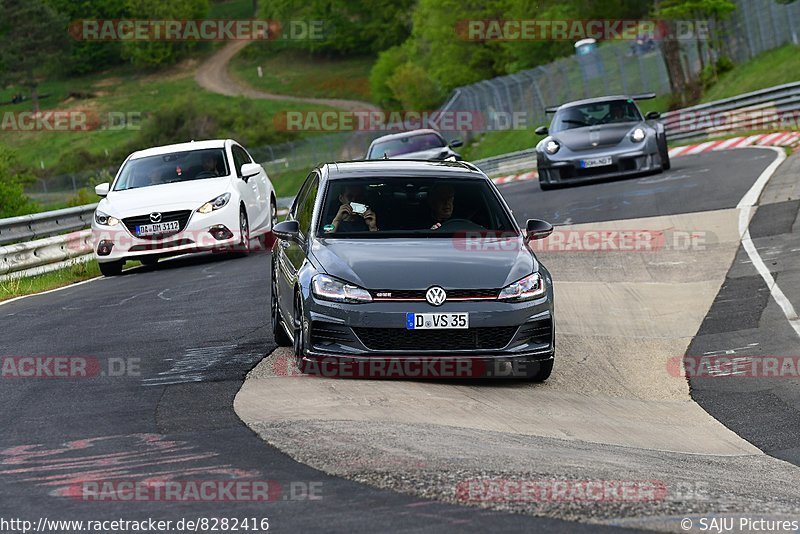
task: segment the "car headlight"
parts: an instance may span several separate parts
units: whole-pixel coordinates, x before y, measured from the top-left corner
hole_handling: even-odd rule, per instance
[[[546,143],[545,148],[546,152],[550,154],[555,154],[560,148],[560,144],[556,141],[551,139],[551,140]]]
[[[539,297],[545,294],[546,290],[546,286],[543,277],[537,272],[536,272],[509,285],[502,289],[498,297],[501,300],[514,300],[521,301],[528,300]]]
[[[97,210],[94,215],[96,223],[99,225],[108,226],[113,226],[118,225],[120,221],[116,218],[108,215],[98,210]]]
[[[644,140],[646,136],[645,131],[641,128],[637,128],[632,132],[631,137],[632,141],[636,142],[640,142]]]
[[[312,280],[312,290],[314,295],[322,299],[335,301],[352,303],[371,302],[372,298],[370,294],[367,290],[362,288],[324,274],[318,274]]]
[[[197,211],[200,213],[209,213],[213,211],[221,208],[225,206],[229,201],[231,197],[231,193],[225,193],[202,205]]]

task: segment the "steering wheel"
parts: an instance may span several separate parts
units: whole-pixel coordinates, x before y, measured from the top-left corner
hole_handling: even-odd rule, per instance
[[[441,225],[437,230],[447,231],[462,230],[484,230],[484,227],[468,219],[458,218],[450,219],[441,224]]]

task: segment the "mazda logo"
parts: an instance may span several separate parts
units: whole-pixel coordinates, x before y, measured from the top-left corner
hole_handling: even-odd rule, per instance
[[[150,214],[149,218],[152,223],[157,223],[161,222],[162,218],[162,214],[157,212],[155,212]]]
[[[434,306],[440,306],[445,302],[446,298],[446,293],[444,289],[438,286],[433,286],[427,290],[425,297],[428,303]]]

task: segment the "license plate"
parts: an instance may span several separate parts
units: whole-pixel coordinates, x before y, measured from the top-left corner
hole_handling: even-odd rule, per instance
[[[156,223],[136,226],[136,234],[140,236],[160,234],[179,230],[180,226],[179,221],[171,221],[169,222]]]
[[[435,329],[467,329],[469,326],[468,313],[407,313],[407,321],[406,328],[410,330]]]
[[[602,157],[600,158],[587,159],[579,161],[582,168],[589,168],[610,165],[612,164],[612,157]]]

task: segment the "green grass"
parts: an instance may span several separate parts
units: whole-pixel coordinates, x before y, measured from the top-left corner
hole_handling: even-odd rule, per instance
[[[155,109],[190,95],[198,107],[222,106],[233,108],[243,98],[224,96],[202,90],[193,79],[194,62],[153,73],[142,73],[126,68],[80,78],[43,82],[40,92],[49,92],[53,96],[42,101],[42,109],[74,109],[91,110],[104,119],[110,112],[130,114],[143,120]],[[61,169],[55,168],[63,155],[82,149],[98,156],[130,143],[139,131],[135,127],[125,129],[101,129],[89,131],[63,132],[44,131],[30,132],[0,132],[0,143],[14,148],[20,160],[33,169],[44,169],[43,174],[58,174]],[[247,102],[263,123],[264,129],[274,129],[273,117],[287,110],[304,111],[330,109],[323,106],[264,100],[254,100]],[[29,111],[30,101],[17,105],[0,107],[0,113],[7,111]],[[70,92],[93,93],[93,98],[77,100],[67,97]],[[11,99],[12,90],[0,92],[0,101]],[[189,139],[175,139],[176,143]]]
[[[41,292],[65,286],[84,280],[94,278],[100,275],[99,266],[95,260],[83,263],[76,263],[66,268],[36,276],[0,281],[0,301]]]
[[[311,57],[307,52],[290,49],[275,50],[270,43],[255,42],[246,48],[231,61],[231,70],[234,75],[254,88],[268,92],[310,97],[337,98],[370,101],[371,97],[368,76],[375,58],[369,57],[336,59]],[[258,66],[262,67],[263,77],[259,78],[257,71]]]
[[[744,93],[792,82],[800,81],[800,47],[793,45],[785,45],[785,46],[766,52],[722,75],[718,81],[704,93],[701,102],[708,102],[738,95]]]

